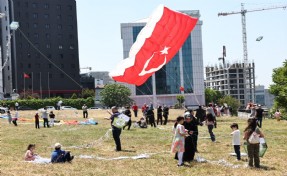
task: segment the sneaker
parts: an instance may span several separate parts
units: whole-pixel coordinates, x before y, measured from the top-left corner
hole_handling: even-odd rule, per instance
[[[180,164],[178,164],[177,167],[181,167],[184,166],[184,163]]]

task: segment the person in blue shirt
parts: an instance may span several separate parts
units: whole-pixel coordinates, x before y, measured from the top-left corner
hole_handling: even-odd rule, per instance
[[[51,162],[54,163],[58,163],[71,162],[74,158],[74,156],[71,156],[70,151],[67,151],[61,150],[62,145],[60,143],[56,143],[55,146],[55,151],[52,152],[51,157]]]

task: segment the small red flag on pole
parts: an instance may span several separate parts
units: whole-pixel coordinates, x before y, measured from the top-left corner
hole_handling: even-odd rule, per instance
[[[180,86],[180,91],[184,91],[184,87]]]
[[[24,73],[24,78],[30,78],[30,76],[28,74]]]

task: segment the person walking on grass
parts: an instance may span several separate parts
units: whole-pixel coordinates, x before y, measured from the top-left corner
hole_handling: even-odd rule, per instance
[[[50,125],[53,126],[54,126],[55,113],[54,115],[53,111],[50,111],[49,115],[50,119]]]
[[[8,123],[11,124],[12,120],[11,112],[9,110],[7,111]]]
[[[206,117],[206,125],[207,125],[210,136],[212,142],[216,142],[214,132],[213,134],[213,130],[215,123],[215,117],[210,113],[208,113]]]
[[[174,138],[172,144],[171,150],[174,154],[175,153],[177,152],[178,162],[177,166],[180,167],[180,166],[184,166],[183,159],[183,154],[185,150],[185,136],[187,136],[188,135],[183,125],[184,121],[184,117],[180,116],[178,118],[177,116],[176,122],[175,122],[173,130],[174,134]]]
[[[35,128],[38,129],[36,128],[40,129],[39,121],[39,117],[38,112],[36,112],[35,117]]]
[[[255,111],[255,118],[257,119],[258,127],[261,128],[262,128],[262,123],[263,113],[264,111],[261,107],[261,105],[258,105],[258,107]]]
[[[133,103],[132,109],[134,113],[134,116],[137,117],[138,109],[138,107],[136,103]]]
[[[82,107],[83,113],[83,118],[88,118],[88,108],[85,103]]]
[[[43,125],[45,129],[47,125],[48,129],[50,127],[48,119],[48,114],[47,109],[45,106],[44,109],[42,112],[43,124]]]
[[[128,129],[129,131],[132,123],[131,118],[131,113],[130,108],[131,107],[127,106],[125,112],[124,110],[124,114],[130,118],[127,124],[127,125],[124,126],[123,129],[124,130],[126,126],[128,126]]]
[[[17,110],[15,112],[14,118],[12,118],[12,122],[16,127],[17,125],[17,121],[19,117],[19,114]]]
[[[233,123],[230,127],[231,128],[233,132],[231,133],[232,137],[232,145],[234,146],[234,150],[236,154],[238,162],[240,159],[241,161],[240,146],[240,131],[237,123]]]
[[[160,125],[164,124],[163,123],[162,115],[163,109],[162,111],[162,106],[159,106],[157,110],[157,124],[158,126],[160,120]]]
[[[116,118],[121,114],[118,112],[118,108],[115,106],[114,106],[111,108],[112,112],[108,111],[107,111],[111,116],[108,118],[105,119],[111,120],[112,132],[113,136],[116,146],[116,147],[115,151],[119,151],[123,150],[121,148],[121,143],[120,139],[121,131],[122,129],[117,127],[113,125],[115,118]]]
[[[259,137],[263,138],[264,137],[263,133],[257,127],[257,123],[256,119],[252,118],[249,118],[247,122],[248,124],[244,131],[244,135],[243,139],[245,139],[247,143],[248,160],[249,160],[248,166],[251,167],[255,166],[256,168],[260,168],[259,150],[260,146],[259,147],[260,143]]]
[[[163,112],[164,121],[164,125],[166,125],[168,121],[169,109],[167,105],[164,105]]]
[[[154,115],[153,108],[150,108],[147,110],[146,117],[148,120],[151,126],[152,127],[156,128],[155,118]]]

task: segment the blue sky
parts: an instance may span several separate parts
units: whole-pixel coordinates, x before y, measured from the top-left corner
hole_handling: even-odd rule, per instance
[[[203,20],[202,33],[204,66],[218,63],[217,58],[222,55],[222,46],[225,45],[227,50],[227,60],[232,61],[239,61],[243,60],[243,53],[241,25],[241,15],[232,15],[224,17],[217,17],[218,12],[223,12],[240,11],[241,7],[241,2],[245,3],[246,10],[252,9],[256,9],[273,6],[280,6],[287,5],[287,0],[283,1],[279,1],[261,0],[219,0],[213,1],[209,0],[147,0],[143,1],[135,0],[123,0],[119,1],[113,0],[107,0],[103,1],[95,0],[77,0],[80,63],[81,67],[92,67],[93,71],[110,71],[114,69],[118,62],[123,59],[121,35],[120,34],[120,23],[133,22],[140,19],[148,17],[159,4],[163,4],[172,9],[177,10],[200,10],[201,16],[200,20]],[[247,28],[248,50],[249,60],[254,60],[256,69],[256,84],[264,85],[268,87],[272,82],[272,72],[273,68],[280,67],[285,59],[287,59],[287,10],[277,9],[250,13],[247,13]],[[262,35],[264,39],[259,42],[255,39]],[[87,70],[81,70],[83,73]]]

